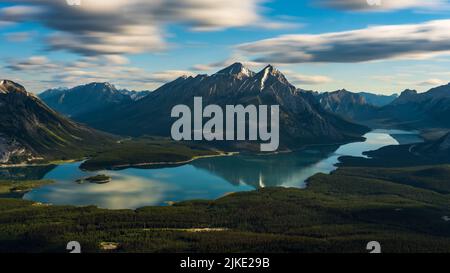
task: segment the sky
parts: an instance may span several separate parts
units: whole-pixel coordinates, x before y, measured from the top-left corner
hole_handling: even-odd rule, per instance
[[[450,81],[450,0],[226,0],[78,0],[55,0],[0,0],[0,78],[13,80],[23,85],[31,92],[39,93],[48,88],[71,87],[92,82],[110,82],[118,87],[133,90],[152,90],[183,75],[211,74],[235,62],[240,62],[257,72],[268,64],[274,65],[298,88],[323,92],[341,89],[387,94],[398,93],[405,89],[415,89],[421,92]]]

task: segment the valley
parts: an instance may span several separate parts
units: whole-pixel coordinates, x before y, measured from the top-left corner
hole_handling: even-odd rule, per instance
[[[422,94],[407,91],[398,96],[376,96],[344,90],[320,94],[295,88],[280,71],[269,65],[259,72],[253,72],[238,62],[210,76],[182,77],[142,96],[106,83],[93,83],[69,89],[48,90],[37,98],[19,84],[9,81],[2,81],[0,98],[8,108],[3,108],[0,149],[2,161],[0,172],[0,252],[64,252],[67,241],[77,237],[86,252],[319,252],[365,252],[365,243],[373,240],[382,241],[384,252],[447,252],[450,248],[448,221],[450,214],[449,188],[446,182],[450,178],[449,137],[446,123],[434,118],[435,113],[445,112],[447,86],[443,86]],[[171,126],[170,109],[177,104],[191,105],[195,96],[203,96],[205,103],[223,106],[229,104],[255,105],[280,104],[280,149],[275,153],[258,153],[259,142],[175,141],[167,137]],[[426,106],[412,117],[402,113],[417,109],[417,104]],[[372,130],[364,125],[379,126],[374,128],[392,128]],[[411,123],[412,118],[423,121]]]
[[[194,252],[225,253],[276,253],[293,252],[297,253],[328,252],[364,252],[368,241],[376,240],[381,242],[385,253],[448,252],[450,244],[448,222],[444,219],[450,215],[450,205],[448,197],[448,186],[439,182],[449,180],[450,168],[447,164],[436,167],[388,168],[342,168],[330,175],[318,174],[308,180],[308,188],[304,190],[291,188],[265,188],[254,191],[230,194],[216,200],[202,200],[181,202],[167,207],[146,207],[135,210],[105,210],[94,207],[44,206],[34,202],[14,199],[0,199],[0,252],[64,252],[66,243],[76,237],[86,252],[165,252],[190,253]],[[430,169],[441,174],[440,178],[431,179],[424,177],[423,173],[429,173]],[[117,247],[111,250],[103,250],[100,243],[105,241],[114,243]],[[204,230],[201,232],[191,232],[191,230]]]
[[[450,253],[450,0],[245,0],[0,0],[0,255],[20,253],[72,253],[54,257],[89,257],[102,268],[128,266],[120,257],[143,260],[142,268],[171,272],[193,271],[284,272],[302,270],[309,261],[314,269],[325,265],[336,271],[338,264],[358,270],[391,268],[377,259],[384,253]],[[355,265],[353,256],[337,255],[337,263],[317,255],[318,263],[307,253],[359,253],[361,258],[371,259],[363,267]],[[19,256],[17,264],[47,269],[54,259],[49,255],[36,255],[34,261]],[[394,263],[415,267],[416,261],[432,266],[422,259],[396,259]],[[86,268],[86,263],[67,262],[71,270],[78,266]]]
[[[156,205],[166,206],[171,203],[195,199],[215,199],[233,192],[248,191],[269,187],[284,187],[305,188],[307,179],[317,173],[329,173],[335,170],[339,157],[346,155],[361,156],[364,151],[376,149],[386,145],[395,145],[399,143],[386,131],[376,131],[365,135],[367,141],[340,145],[311,146],[294,152],[265,155],[243,154],[207,156],[182,164],[152,164],[106,168],[88,168],[90,160],[59,165],[47,172],[42,178],[55,181],[55,184],[37,189],[24,196],[25,199],[58,205],[95,205],[102,208],[117,209],[135,209],[143,206]],[[111,182],[105,185],[77,184],[77,180],[99,175],[111,177]],[[415,136],[407,132],[394,132],[406,136]],[[21,179],[31,179],[26,177],[26,170]],[[127,148],[131,155],[134,151]]]

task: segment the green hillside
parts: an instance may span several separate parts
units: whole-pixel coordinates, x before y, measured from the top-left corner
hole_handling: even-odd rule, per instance
[[[48,206],[26,201],[0,198],[0,252],[64,252],[66,243],[75,239],[81,243],[84,252],[101,252],[100,243],[105,242],[115,242],[118,252],[316,252],[366,252],[366,243],[375,240],[381,243],[383,252],[450,252],[450,224],[447,220],[450,215],[450,204],[449,187],[441,181],[450,181],[450,165],[443,166],[390,169],[343,168],[331,175],[318,174],[309,180],[309,186],[306,190],[278,188],[263,189],[251,192],[234,193],[214,201],[192,201],[179,203],[169,207],[148,207],[135,210],[105,210],[94,207]],[[424,174],[438,172],[442,175],[433,179]]]

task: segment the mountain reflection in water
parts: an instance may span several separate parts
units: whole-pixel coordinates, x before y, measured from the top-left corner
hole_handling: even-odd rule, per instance
[[[344,155],[361,156],[364,151],[374,150],[387,145],[420,141],[417,135],[402,131],[396,131],[376,130],[365,135],[366,141],[342,145],[318,146],[310,147],[300,151],[261,156],[251,155],[242,155],[199,159],[189,164],[170,168],[142,169],[131,168],[123,170],[111,171],[85,172],[79,169],[80,162],[56,166],[0,169],[0,179],[42,179],[53,179],[56,183],[33,190],[25,195],[24,199],[60,205],[94,205],[104,208],[116,209],[133,208],[154,205],[167,205],[173,202],[197,199],[215,199],[232,192],[247,191],[263,187],[273,187],[278,186],[304,188],[306,179],[317,173],[329,173],[334,170],[339,157]],[[98,175],[103,174],[113,178],[108,184],[76,183],[77,179]]]

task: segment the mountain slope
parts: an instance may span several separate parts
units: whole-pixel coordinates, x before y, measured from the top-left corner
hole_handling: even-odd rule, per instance
[[[450,84],[445,85],[434,88],[424,93],[419,93],[414,90],[405,90],[398,98],[388,105],[379,109],[375,117],[377,119],[383,123],[388,125],[410,129],[444,128],[450,128]]]
[[[297,147],[305,144],[316,143],[345,142],[351,140],[360,139],[361,134],[368,130],[364,127],[351,123],[324,110],[311,94],[301,92],[288,82],[284,75],[272,66],[268,66],[258,73],[254,73],[238,62],[210,76],[206,75],[199,75],[195,77],[181,77],[161,87],[146,97],[130,105],[122,106],[102,114],[86,115],[80,117],[81,121],[100,129],[118,134],[135,136],[148,135],[170,136],[170,129],[175,119],[170,117],[172,107],[179,104],[184,104],[192,107],[194,96],[203,96],[203,104],[216,104],[221,106],[242,104],[243,105],[280,105],[280,138],[285,147]]]
[[[7,163],[30,162],[42,160],[47,160],[77,158],[85,156],[92,151],[111,142],[112,138],[105,134],[78,124],[66,118],[61,116],[49,108],[38,98],[32,94],[27,92],[23,86],[8,80],[4,80],[0,82],[0,163]]]
[[[341,116],[347,119],[357,121],[362,121],[372,114],[377,108],[366,101],[365,97],[357,93],[353,93],[344,89],[338,91],[323,93],[318,95],[318,98],[322,107],[326,110]]]
[[[89,84],[75,87],[71,89],[51,89],[43,92],[39,96],[45,103],[53,109],[65,115],[76,119],[77,116],[95,111],[99,109],[104,109],[111,108],[124,103],[130,103],[143,97],[150,93],[147,91],[140,92],[116,89],[114,85],[107,83],[91,83]]]
[[[445,161],[450,162],[450,133],[448,133],[436,141],[431,141],[419,144],[414,146],[411,150],[413,153],[428,157],[442,160],[447,160]]]

